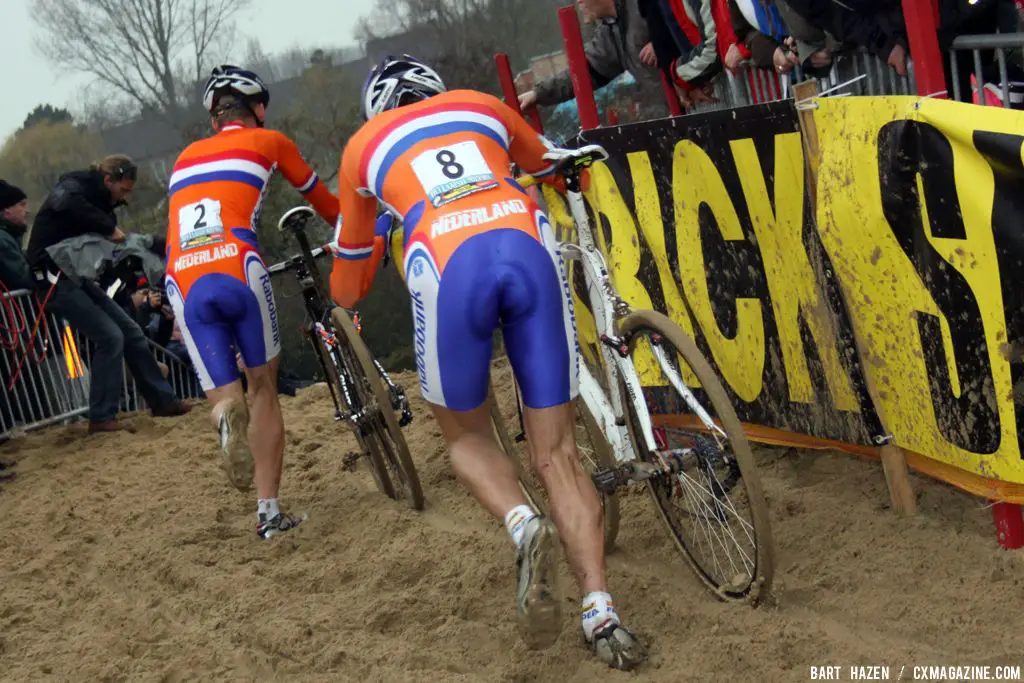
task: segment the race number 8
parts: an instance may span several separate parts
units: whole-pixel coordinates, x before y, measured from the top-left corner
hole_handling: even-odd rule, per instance
[[[475,141],[465,141],[436,148],[424,150],[411,163],[412,169],[427,195],[432,197],[437,193],[466,182],[474,182],[493,179],[493,173]]]
[[[464,172],[464,167],[456,162],[455,153],[447,149],[442,149],[437,154],[435,158],[442,168],[442,173],[448,178],[454,180],[462,176]]]

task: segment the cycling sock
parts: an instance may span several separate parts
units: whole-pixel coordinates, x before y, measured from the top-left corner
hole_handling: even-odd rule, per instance
[[[527,505],[518,505],[512,509],[506,514],[504,519],[506,527],[514,543],[518,547],[522,540],[525,530],[525,524],[538,515]]]
[[[278,502],[276,498],[271,498],[267,499],[258,499],[258,521],[270,520],[277,516],[280,512]]]
[[[612,596],[606,592],[591,592],[582,600],[581,609],[582,628],[588,643],[592,638],[595,630],[610,621],[619,624],[619,617],[612,602]]]

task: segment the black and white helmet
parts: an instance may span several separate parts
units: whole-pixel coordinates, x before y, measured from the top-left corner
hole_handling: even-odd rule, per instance
[[[258,103],[268,107],[270,95],[269,90],[260,77],[253,72],[231,65],[220,65],[213,69],[204,89],[203,96],[203,105],[208,112],[213,112],[221,95],[231,92],[240,96],[250,103]]]
[[[433,69],[411,56],[404,54],[399,57],[387,56],[371,71],[362,88],[362,112],[365,121],[385,111],[446,92],[446,87],[441,78]]]

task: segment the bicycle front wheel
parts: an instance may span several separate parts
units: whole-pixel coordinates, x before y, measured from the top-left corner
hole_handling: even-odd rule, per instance
[[[348,400],[353,387],[342,385],[341,369],[351,365],[337,346],[329,348],[315,332],[309,337],[319,359],[336,408],[335,420],[340,419],[340,415],[346,411],[350,413],[358,410],[359,406],[352,405]],[[382,456],[375,440],[362,434],[358,427],[349,423],[361,450],[370,463],[370,470],[379,491],[391,498],[395,498],[395,492]],[[351,371],[346,371],[346,376],[351,376]]]
[[[417,471],[413,462],[386,389],[368,349],[346,313],[337,307],[332,310],[331,317],[334,328],[344,334],[348,348],[354,357],[353,378],[362,395],[366,423],[369,427],[369,435],[375,439],[390,473],[396,500],[400,499],[413,509],[423,510],[424,498]]]
[[[756,603],[769,592],[773,576],[773,548],[767,507],[749,443],[723,385],[692,339],[670,318],[652,310],[632,312],[619,325],[620,333],[629,339],[630,358],[634,367],[649,373],[647,385],[656,387],[668,425],[660,435],[665,437],[653,452],[648,449],[641,424],[651,424],[650,412],[642,394],[632,399],[623,380],[620,390],[626,410],[628,428],[638,457],[664,473],[648,480],[649,492],[677,546],[699,578],[720,600]],[[688,367],[697,378],[706,401],[696,404],[696,395],[682,383],[682,368]],[[699,416],[694,419],[679,419],[688,408]]]

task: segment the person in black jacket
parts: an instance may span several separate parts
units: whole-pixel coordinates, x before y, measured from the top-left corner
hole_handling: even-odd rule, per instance
[[[26,193],[19,188],[0,180],[0,281],[11,291],[22,289],[34,289],[34,281],[29,264],[22,248],[22,240],[27,229],[28,203]]]
[[[67,173],[60,178],[38,212],[29,239],[27,255],[34,269],[57,279],[47,310],[65,319],[95,345],[90,386],[89,432],[117,431],[123,427],[116,421],[123,380],[123,364],[126,363],[153,415],[159,417],[184,415],[190,408],[179,401],[162,373],[139,325],[95,283],[84,280],[80,286],[61,274],[46,254],[47,248],[64,240],[90,233],[97,233],[115,241],[123,241],[126,237],[118,226],[114,209],[125,203],[135,184],[137,168],[129,157],[114,154],[87,170]],[[39,285],[49,290],[51,279],[46,279]]]
[[[22,239],[27,229],[28,205],[26,193],[19,188],[0,179],[0,281],[4,286],[0,291],[0,297],[8,297],[7,292],[34,288],[34,279],[22,248]],[[0,399],[0,432],[8,429],[17,422],[27,420],[18,399],[24,390],[23,382],[8,390],[7,385],[12,373],[13,358],[9,355],[6,363],[0,361],[0,384],[7,395],[5,399]],[[15,322],[8,317],[14,315],[13,311],[3,310],[0,314],[0,326],[9,328],[0,332],[9,341],[14,341],[20,335],[14,330]],[[0,482],[10,479],[9,464],[0,461]]]

